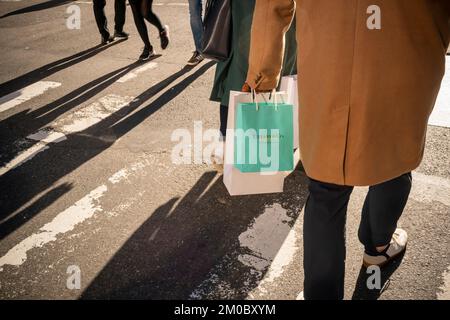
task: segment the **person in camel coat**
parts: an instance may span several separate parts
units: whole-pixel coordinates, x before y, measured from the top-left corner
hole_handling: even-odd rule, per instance
[[[245,87],[261,91],[271,90],[278,85],[283,56],[283,37],[295,14],[297,22],[300,149],[303,165],[310,180],[310,194],[305,207],[304,226],[304,299],[342,299],[344,294],[345,254],[345,223],[347,206],[353,186],[370,186],[364,205],[358,235],[365,248],[363,262],[365,266],[385,264],[406,250],[407,232],[397,228],[397,223],[405,207],[411,186],[411,171],[418,167],[423,156],[428,118],[433,109],[445,68],[445,56],[450,38],[450,1],[446,0],[257,0],[252,25],[249,67]]]

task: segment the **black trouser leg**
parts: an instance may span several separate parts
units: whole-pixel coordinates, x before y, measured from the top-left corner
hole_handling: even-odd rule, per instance
[[[360,242],[364,244],[366,253],[371,254],[377,254],[376,247],[383,246],[389,244],[394,232],[397,227],[397,223],[402,214],[410,193],[412,182],[412,177],[411,173],[407,173],[395,179],[377,185],[371,186],[365,200],[364,206],[362,212],[362,216],[358,234]]]
[[[144,0],[142,1],[146,1],[145,13],[145,17],[147,20],[148,21],[157,28],[160,33],[164,31],[164,28],[159,18],[153,11],[153,6],[152,8],[153,2],[153,0]]]
[[[220,105],[220,131],[224,139],[226,138],[227,121],[228,113],[228,106],[224,105]]]
[[[130,5],[132,10],[134,21],[139,34],[146,48],[152,48],[149,38],[147,29],[144,18],[141,11],[142,5],[142,0],[129,0]]]
[[[121,32],[123,31],[123,27],[125,23],[126,9],[126,0],[115,0],[115,31],[117,32]]]
[[[345,225],[347,206],[353,187],[342,186],[319,182],[311,179],[309,187],[310,194],[305,207],[304,226],[304,270],[305,274],[304,289],[304,299],[342,299],[344,292],[345,260]],[[359,239],[365,246],[366,253],[376,253],[376,247],[385,245],[389,243],[396,228],[407,201],[411,187],[411,173],[407,173],[395,179],[370,187],[364,203],[359,231]]]
[[[345,227],[347,206],[353,187],[335,185],[321,182],[311,179],[309,186],[310,194],[306,203],[304,218],[304,273],[305,277],[304,282],[304,296],[306,300],[319,299],[343,299],[344,291],[345,261]]]
[[[104,37],[108,37],[109,35],[109,31],[107,28],[107,20],[105,15],[104,8],[106,4],[106,0],[93,0],[93,6],[95,18],[100,34]]]

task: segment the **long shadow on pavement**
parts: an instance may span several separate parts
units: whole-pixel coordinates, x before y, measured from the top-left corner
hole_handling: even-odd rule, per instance
[[[244,299],[263,279],[270,265],[299,215],[307,197],[307,178],[297,170],[285,181],[285,193],[233,197],[229,196],[220,177],[214,172],[205,172],[183,199],[173,198],[150,214],[149,218],[130,237],[83,292],[80,299]],[[265,228],[267,234],[258,237],[254,246],[264,248],[275,248],[270,256],[260,256],[246,247],[241,247],[239,236],[247,230],[254,220],[275,203],[281,204],[290,219],[278,222],[288,224],[290,228],[278,233],[272,219]],[[252,255],[254,261],[259,260],[265,267],[261,269],[241,262],[241,256]]]
[[[22,89],[27,86],[50,76],[55,73],[70,67],[76,64],[91,58],[105,50],[126,40],[120,39],[106,45],[98,45],[64,58],[53,62],[15,78],[0,84],[0,97]]]
[[[0,16],[0,19],[16,15],[23,14],[50,9],[54,7],[60,6],[69,3],[74,2],[74,0],[51,0],[33,5],[20,9],[8,13],[2,16]]]
[[[137,61],[115,70],[85,84],[62,97],[44,106],[32,111],[26,110],[16,113],[0,122],[0,148],[1,154],[0,163],[6,163],[13,159],[22,150],[21,146],[16,146],[15,143],[49,124],[63,114],[80,105],[101,92],[114,83],[119,79],[136,68],[143,65],[141,62]],[[38,142],[29,140],[27,146],[28,148]],[[157,55],[152,60],[160,56],[161,55]]]
[[[35,201],[31,204],[13,216],[5,221],[0,221],[0,230],[4,230],[5,234],[1,233],[1,239],[3,239],[6,234],[15,230],[40,212],[44,210],[57,200],[59,198],[73,189],[73,185],[69,183],[63,183],[51,189],[41,196]]]
[[[0,213],[0,239],[2,239],[39,213],[43,209],[39,205],[40,199],[28,205],[24,210],[14,213],[36,196],[51,187],[56,182],[82,165],[100,154],[114,144],[116,140],[134,128],[177,96],[200,76],[215,64],[211,62],[200,67],[194,72],[167,90],[156,99],[146,106],[142,106],[146,101],[163,90],[192,69],[186,67],[166,78],[142,93],[129,104],[96,124],[83,131],[67,135],[67,140],[54,144],[47,150],[38,154],[31,160],[16,168],[9,171],[0,177],[0,205],[2,209]],[[64,192],[54,192],[43,201],[46,207],[59,198]],[[129,116],[128,115],[140,108],[142,109]],[[55,165],[49,166],[49,161]]]

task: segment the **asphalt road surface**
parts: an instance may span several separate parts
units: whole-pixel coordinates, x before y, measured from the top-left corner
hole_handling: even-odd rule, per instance
[[[302,250],[302,211],[307,195],[307,179],[301,171],[295,171],[287,180],[283,194],[230,197],[222,183],[222,175],[206,163],[178,165],[173,163],[171,156],[175,142],[171,141],[172,132],[181,128],[194,132],[194,123],[200,120],[203,129],[218,128],[218,104],[209,101],[215,65],[207,60],[195,68],[184,67],[193,47],[186,0],[158,0],[154,8],[171,30],[172,41],[167,51],[157,50],[161,55],[146,63],[136,63],[143,46],[134,27],[129,6],[125,28],[131,35],[129,40],[98,48],[100,39],[93,18],[91,1],[0,1],[0,230],[0,299],[40,298],[51,299],[145,298],[158,299],[300,299],[303,291]],[[410,240],[406,254],[381,272],[383,290],[369,290],[365,284],[368,276],[361,266],[363,249],[357,238],[357,228],[366,188],[356,188],[349,206],[347,230],[346,299],[450,299],[450,152],[449,105],[450,82],[448,78],[442,89],[439,109],[430,122],[424,162],[413,174],[413,189],[400,225],[408,231]],[[67,8],[74,3],[81,9],[81,30],[69,30],[66,26]],[[149,26],[151,39],[158,50],[159,44],[155,28]],[[107,10],[111,28],[113,23],[113,6],[109,4]]]

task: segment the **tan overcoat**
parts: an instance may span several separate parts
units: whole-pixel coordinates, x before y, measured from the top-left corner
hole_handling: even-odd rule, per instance
[[[253,89],[266,90],[274,88],[278,83],[283,54],[283,36],[296,12],[298,52],[300,148],[304,167],[308,176],[320,181],[343,185],[374,185],[397,177],[416,168],[420,163],[423,155],[428,118],[433,108],[445,69],[445,55],[450,37],[450,0],[257,0],[252,27],[250,56],[247,82]]]

